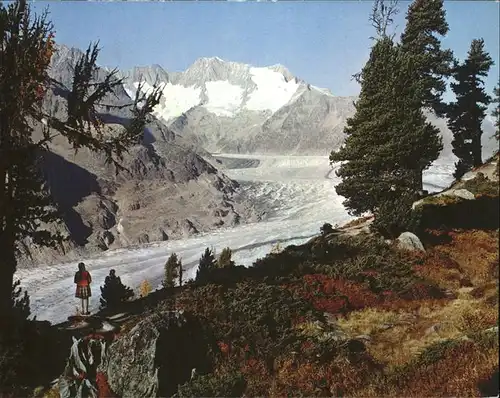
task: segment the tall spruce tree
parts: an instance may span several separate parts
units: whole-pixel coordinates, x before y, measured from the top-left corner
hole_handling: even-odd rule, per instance
[[[50,196],[44,191],[40,170],[40,155],[50,150],[49,144],[56,135],[63,135],[75,149],[85,147],[105,154],[108,162],[115,166],[117,172],[122,169],[120,162],[128,147],[141,139],[147,116],[159,101],[162,92],[156,87],[147,97],[141,94],[142,87],[138,88],[135,100],[126,106],[131,108],[135,118],[123,132],[111,138],[106,136],[103,124],[99,118],[98,112],[104,101],[123,82],[116,78],[116,70],[110,71],[102,81],[96,81],[96,62],[99,51],[96,45],[91,45],[74,68],[73,84],[68,95],[67,114],[62,119],[55,116],[44,108],[43,103],[46,90],[59,83],[49,77],[48,70],[54,47],[53,30],[46,13],[39,16],[32,16],[27,0],[19,0],[6,7],[0,2],[0,114],[0,317],[2,325],[9,325],[8,319],[12,313],[12,300],[13,278],[16,268],[16,254],[18,241],[30,236],[36,244],[53,246],[62,240],[61,236],[39,228],[42,224],[58,221],[60,216],[51,204]],[[34,127],[44,125],[43,138],[36,140],[33,135]]]
[[[356,111],[355,115],[347,121],[347,125],[344,131],[347,136],[344,146],[337,152],[330,155],[330,162],[343,162],[336,174],[342,178],[342,182],[336,186],[336,192],[346,198],[344,204],[351,214],[360,215],[367,211],[374,213],[377,221],[374,225],[381,233],[393,236],[408,227],[407,223],[399,214],[409,215],[410,204],[417,198],[422,186],[422,173],[437,157],[442,147],[439,131],[426,121],[420,106],[418,94],[419,86],[411,83],[416,77],[416,71],[412,64],[413,57],[405,52],[383,31],[379,36],[372,48],[368,62],[358,76],[361,87],[361,93],[355,105]]]
[[[401,38],[401,46],[403,51],[411,56],[413,68],[415,69],[415,80],[411,82],[419,89],[414,92],[421,107],[431,109],[439,116],[444,116],[446,112],[446,106],[442,100],[442,95],[446,90],[446,78],[450,76],[453,60],[453,54],[451,50],[442,50],[439,36],[444,36],[448,33],[449,27],[446,21],[446,13],[444,9],[444,0],[415,0],[409,7],[406,17],[407,24]]]
[[[495,119],[495,126],[496,128],[495,137],[498,141],[500,138],[500,82],[495,88],[493,93],[495,97],[493,97],[492,102],[497,104],[493,110],[491,114]]]
[[[493,62],[489,54],[484,50],[484,39],[474,39],[471,44],[467,58],[462,64],[456,63],[453,72],[453,77],[456,82],[451,84],[452,89],[456,97],[456,101],[450,104],[448,108],[448,125],[453,134],[453,152],[458,158],[454,177],[458,179],[469,170],[482,164],[482,148],[481,143],[482,125],[488,107],[492,99],[485,91],[483,78],[487,76]]]
[[[389,175],[393,167],[388,160],[389,153],[384,153],[384,148],[390,144],[392,116],[386,102],[390,90],[387,79],[394,73],[394,68],[397,56],[397,50],[392,40],[388,36],[377,40],[372,48],[368,62],[357,77],[362,87],[359,98],[355,104],[356,112],[353,117],[348,119],[344,132],[347,136],[345,143],[338,152],[331,152],[330,159],[331,163],[341,161],[346,163],[342,164],[336,174],[343,179],[336,187],[337,193],[346,198],[344,205],[356,216],[368,211],[374,212],[381,202],[386,200],[391,188],[383,181],[383,175]]]

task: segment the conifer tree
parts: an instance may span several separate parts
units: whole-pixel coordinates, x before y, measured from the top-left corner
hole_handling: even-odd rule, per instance
[[[491,115],[495,118],[495,126],[496,128],[495,137],[498,141],[500,138],[500,82],[495,88],[493,93],[495,97],[493,97],[492,102],[497,104],[493,110]]]
[[[98,112],[103,103],[123,82],[116,77],[117,70],[109,71],[102,82],[96,80],[96,62],[99,51],[96,45],[91,45],[75,66],[72,86],[68,94],[68,105],[65,117],[58,118],[43,106],[46,91],[57,85],[64,86],[50,78],[48,72],[50,61],[55,48],[53,30],[46,13],[39,16],[32,16],[27,0],[18,0],[6,6],[0,2],[0,99],[0,318],[3,324],[10,324],[7,320],[12,313],[12,302],[13,276],[15,272],[17,243],[29,236],[36,245],[54,246],[63,240],[61,236],[41,229],[40,225],[60,221],[60,215],[55,209],[48,194],[44,191],[40,170],[40,156],[46,151],[50,151],[49,144],[56,135],[63,135],[75,149],[84,147],[105,154],[108,163],[114,165],[117,172],[124,169],[119,165],[123,155],[129,146],[141,140],[147,116],[159,101],[161,93],[157,87],[147,96],[141,94],[142,84],[137,90],[135,100],[126,106],[132,109],[134,119],[121,134],[111,138],[105,137],[103,124],[99,118]],[[33,133],[35,127],[43,126],[43,138],[36,140]]]
[[[163,286],[167,288],[171,288],[174,287],[175,283],[175,278],[177,278],[179,274],[178,272],[179,264],[178,258],[176,254],[177,253],[172,253],[170,257],[168,259],[165,265],[165,276],[163,282]]]
[[[134,293],[133,289],[127,286],[122,283],[120,277],[112,278],[107,277],[103,286],[100,286],[101,293],[100,304],[100,308],[102,309],[106,308],[110,309],[114,309],[118,307],[125,302],[134,297],[135,293]]]
[[[337,193],[346,198],[344,204],[351,214],[358,216],[368,211],[374,213],[378,221],[372,225],[381,232],[388,235],[398,234],[398,226],[388,222],[397,215],[390,213],[406,208],[410,208],[422,187],[422,173],[437,157],[442,146],[438,130],[426,121],[419,103],[418,86],[410,83],[416,78],[416,71],[412,63],[413,57],[404,52],[400,46],[396,45],[384,30],[375,41],[368,62],[357,77],[361,87],[361,93],[355,105],[356,111],[355,115],[347,121],[347,125],[344,131],[347,136],[344,146],[330,155],[330,162],[343,162],[336,174],[342,178],[342,182],[336,186]],[[399,229],[407,227],[400,222]]]
[[[14,310],[16,315],[21,319],[27,319],[31,313],[30,308],[30,299],[28,294],[26,290],[24,290],[24,294],[21,287],[19,287],[20,283],[20,280],[18,280],[13,284],[12,298]]]
[[[183,267],[182,262],[179,258],[178,263],[178,274],[179,286],[182,286],[183,284]]]
[[[196,275],[196,281],[202,281],[210,272],[210,271],[216,268],[216,262],[215,257],[212,251],[207,247],[204,253],[201,257],[199,261],[199,266]]]
[[[224,268],[231,267],[235,265],[234,261],[232,261],[232,252],[230,248],[226,246],[221,252],[217,260],[217,267],[220,268]]]
[[[493,60],[485,50],[483,39],[474,39],[471,44],[467,59],[461,64],[456,63],[453,73],[454,83],[450,84],[457,100],[448,106],[448,125],[454,136],[452,143],[454,153],[458,158],[454,177],[458,179],[469,170],[482,164],[482,148],[481,144],[482,124],[486,114],[487,107],[491,102],[491,97],[485,92],[483,78],[487,76],[490,69],[493,64]]]
[[[451,50],[442,50],[439,36],[443,37],[448,33],[449,27],[446,21],[446,14],[443,0],[414,0],[407,11],[405,29],[401,37],[401,46],[403,51],[411,57],[415,75],[411,83],[418,88],[415,92],[421,108],[430,108],[439,116],[444,116],[446,112],[446,106],[442,100],[442,95],[446,90],[446,78],[450,76],[453,59],[453,54]]]

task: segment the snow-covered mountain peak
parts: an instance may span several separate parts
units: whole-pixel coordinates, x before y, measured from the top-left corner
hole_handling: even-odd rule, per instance
[[[268,69],[270,69],[283,75],[287,81],[289,81],[296,78],[284,65],[280,64],[276,64],[268,67]]]
[[[146,67],[135,68],[131,71],[122,74],[126,79],[126,84],[128,91],[135,91],[141,76],[151,87],[158,75],[160,82],[164,83],[162,100],[155,110],[155,115],[166,122],[170,122],[181,115],[198,107],[218,117],[233,117],[242,112],[252,112],[265,113],[267,117],[288,103],[294,96],[300,87],[305,87],[305,83],[297,78],[284,66],[280,64],[263,67],[257,67],[244,63],[227,61],[217,57],[204,57],[198,59],[188,68],[183,72],[172,74],[157,65]],[[145,90],[151,89],[148,85]]]

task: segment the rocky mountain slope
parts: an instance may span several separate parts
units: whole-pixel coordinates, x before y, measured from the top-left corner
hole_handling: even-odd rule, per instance
[[[326,155],[341,145],[344,139],[343,130],[346,120],[354,114],[356,97],[335,97],[329,90],[316,87],[296,77],[282,65],[259,67],[233,62],[229,62],[214,57],[199,59],[185,71],[180,73],[169,73],[157,65],[137,68],[123,73],[127,93],[135,91],[141,77],[146,82],[145,91],[149,91],[156,80],[162,83],[164,98],[155,110],[155,115],[169,126],[172,131],[198,146],[210,152],[275,154],[286,155]],[[451,133],[447,128],[445,120],[429,115],[427,119],[441,129],[445,146],[442,157],[451,156]],[[487,158],[493,153],[496,143],[490,139],[494,132],[493,123],[488,118],[483,125],[486,132],[483,142]]]
[[[114,168],[105,164],[104,156],[85,150],[73,151],[65,138],[57,137],[51,145],[51,152],[43,154],[43,166],[48,187],[64,216],[63,232],[71,239],[57,250],[34,247],[30,241],[24,241],[20,264],[48,263],[64,259],[75,259],[84,254],[123,246],[182,237],[223,226],[233,226],[241,221],[254,219],[258,217],[239,195],[237,182],[230,179],[203,158],[204,152],[198,152],[153,116],[147,126],[143,142],[133,147],[122,163],[131,173],[123,172],[116,175]],[[79,50],[61,46],[52,60],[51,75],[63,84],[52,87],[47,96],[45,106],[58,116],[64,117],[64,109],[67,105],[66,96],[71,83],[71,69],[81,54]],[[128,109],[117,110],[100,109],[108,134],[114,134],[125,126],[132,116]],[[106,101],[116,106],[131,102],[123,87],[119,87],[115,96],[110,96]],[[34,134],[41,134],[41,129]],[[100,69],[99,74],[106,73]]]
[[[164,122],[176,133],[210,152],[287,154],[325,154],[325,148],[340,146],[344,120],[354,112],[353,97],[335,97],[327,90],[313,86],[294,76],[283,66],[257,67],[234,62],[227,62],[216,57],[199,59],[183,73],[169,74],[158,66],[137,68],[124,73],[127,91],[131,92],[136,89],[141,76],[146,81],[145,90],[151,89],[157,76],[163,85],[164,98],[155,111],[155,115]]]

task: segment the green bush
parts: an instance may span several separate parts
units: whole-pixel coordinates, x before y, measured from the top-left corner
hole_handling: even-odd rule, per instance
[[[402,196],[402,197],[382,203],[378,210],[375,213],[375,218],[373,222],[370,226],[371,230],[385,237],[393,239],[397,237],[403,232],[409,231],[416,233],[418,232],[419,224],[419,213],[412,211],[412,205],[415,199],[410,195]]]
[[[326,235],[332,233],[334,230],[331,224],[329,223],[325,223],[320,229],[320,231],[322,235]]]

